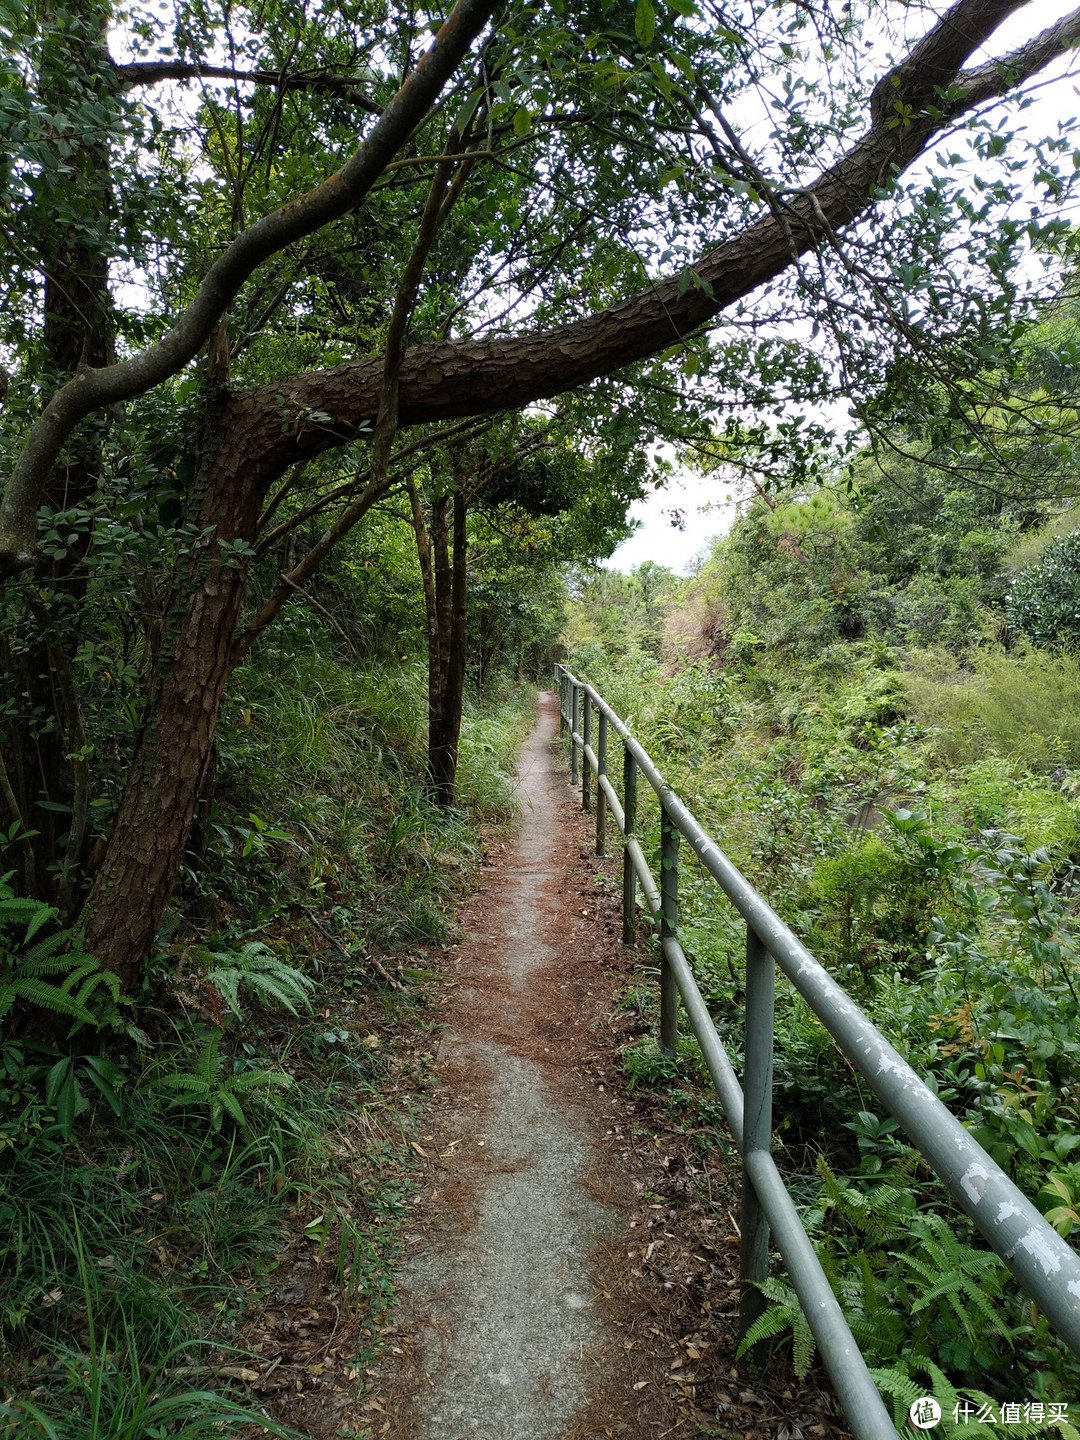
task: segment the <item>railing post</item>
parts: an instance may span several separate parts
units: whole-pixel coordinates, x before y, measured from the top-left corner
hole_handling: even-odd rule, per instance
[[[746,951],[746,1001],[744,1089],[744,1154],[771,1150],[773,1070],[774,985],[775,964],[772,956],[748,923]],[[744,1162],[742,1175],[739,1340],[766,1309],[768,1302],[756,1283],[765,1279],[769,1272],[769,1226]],[[742,1360],[748,1370],[760,1370],[767,1358],[768,1348],[765,1344],[753,1347]]]
[[[591,767],[584,749],[591,744],[591,727],[592,705],[591,698],[588,692],[583,691],[584,708],[582,734],[583,743],[582,750],[582,810],[588,812],[590,808]]]
[[[556,664],[556,672],[558,687],[559,711],[559,728],[560,742],[565,743],[566,725],[566,689],[565,668],[560,664]]]
[[[578,780],[578,757],[576,736],[578,731],[580,698],[579,685],[574,681],[570,679],[571,693],[571,786],[576,785]]]
[[[605,853],[607,806],[607,797],[600,780],[600,776],[606,776],[607,754],[607,714],[601,709],[598,716],[597,764],[596,831],[595,854],[602,857]]]
[[[627,945],[635,943],[636,876],[629,848],[624,845],[623,856],[623,925],[622,942]],[[636,803],[637,771],[636,762],[628,747],[624,747],[623,782],[624,836],[627,841],[633,836],[636,826]]]
[[[675,937],[678,929],[678,858],[680,833],[668,816],[661,797],[661,940]],[[678,1034],[678,991],[675,976],[662,949],[660,983],[660,1049],[666,1056],[675,1057]]]

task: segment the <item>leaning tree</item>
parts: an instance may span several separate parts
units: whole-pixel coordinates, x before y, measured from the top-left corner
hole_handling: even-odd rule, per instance
[[[1042,198],[1017,216],[1029,182],[1061,200],[1073,149],[1061,135],[1020,152],[986,115],[1000,99],[1019,96],[1080,40],[1080,10],[989,60],[983,49],[1021,0],[957,0],[950,6],[772,4],[761,0],[458,1],[440,26],[427,11],[355,0],[314,12],[303,0],[179,0],[169,19],[145,6],[113,13],[105,0],[37,0],[0,9],[8,56],[0,69],[5,297],[0,332],[9,374],[0,437],[8,461],[0,528],[7,622],[1,789],[21,883],[81,913],[88,946],[129,982],[137,973],[180,870],[229,675],[276,614],[425,446],[451,447],[475,420],[623,377],[690,406],[692,385],[716,404],[777,362],[758,328],[783,297],[836,337],[889,327],[914,347],[960,318],[982,327],[1011,296],[1013,262],[1054,221]],[[139,677],[122,793],[110,816],[95,806],[94,739],[85,732],[82,691]],[[91,589],[98,602],[153,611],[137,664],[104,675],[78,622]],[[324,534],[252,604],[247,582],[263,536],[298,510],[325,517]],[[115,549],[142,544],[139,572],[108,570]],[[907,187],[904,175],[941,141],[938,162]]]

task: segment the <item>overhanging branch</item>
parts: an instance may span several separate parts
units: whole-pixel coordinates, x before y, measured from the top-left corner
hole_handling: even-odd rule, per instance
[[[348,212],[362,199],[422,119],[498,6],[499,0],[457,0],[453,11],[367,136],[343,167],[311,190],[245,228],[210,267],[194,299],[171,330],[157,344],[119,364],[103,368],[84,367],[58,391],[35,422],[7,486],[0,510],[0,572],[30,564],[41,495],[50,470],[75,426],[89,413],[146,392],[176,373],[196,355],[242,285],[263,261]]]
[[[271,87],[287,91],[322,92],[340,96],[371,114],[380,115],[383,107],[357,86],[357,78],[318,71],[285,73],[270,71],[244,71],[230,67],[197,63],[169,62],[150,62],[114,63],[113,68],[121,87],[125,89],[155,84],[170,80],[213,79]]]
[[[878,190],[910,166],[939,133],[983,104],[1006,95],[1080,40],[1080,8],[1010,55],[966,72],[958,67],[1021,0],[960,0],[915,48],[921,68],[912,76],[909,58],[875,87],[875,114],[868,130],[839,160],[810,185],[786,193],[781,214],[771,212],[707,253],[693,268],[700,283],[681,290],[677,279],[660,282],[577,322],[531,334],[431,343],[411,348],[403,359],[399,388],[400,424],[418,424],[514,409],[552,397],[658,353],[708,324],[723,310],[783,272],[797,257],[852,223],[873,206]],[[329,412],[334,421],[320,428],[302,423],[288,435],[267,443],[281,446],[282,468],[296,455],[317,453],[371,421],[378,403],[382,360],[370,357],[246,393],[241,402],[247,410],[284,394],[302,417],[307,409]],[[904,124],[897,118],[896,103],[923,106]],[[940,98],[955,86],[951,100]]]

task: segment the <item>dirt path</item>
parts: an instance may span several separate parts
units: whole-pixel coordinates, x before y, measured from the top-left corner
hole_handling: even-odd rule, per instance
[[[560,1433],[587,1399],[586,1359],[603,1348],[605,1339],[590,1275],[590,1254],[600,1238],[621,1228],[621,1216],[597,1200],[595,1115],[583,1111],[578,1090],[559,1053],[577,1000],[570,980],[558,978],[566,925],[561,923],[563,866],[558,800],[549,751],[559,720],[550,696],[545,696],[540,718],[519,759],[521,817],[514,850],[501,879],[489,884],[464,916],[470,937],[453,958],[459,982],[436,1060],[452,1099],[438,1126],[444,1207],[402,1275],[411,1323],[418,1333],[416,1412],[409,1430],[415,1440],[451,1440],[473,1435],[498,1440],[542,1440]]]
[[[385,1364],[370,1373],[378,1392],[368,1433],[389,1440],[568,1440],[617,1436],[624,1440],[683,1440],[710,1435],[832,1440],[831,1401],[817,1389],[796,1397],[779,1366],[768,1382],[749,1389],[734,1370],[737,1233],[731,1152],[721,1134],[672,1128],[657,1100],[628,1094],[615,1071],[615,1054],[646,1025],[639,1012],[617,1008],[614,997],[644,955],[620,947],[616,867],[592,859],[588,822],[551,755],[559,721],[556,698],[547,692],[519,763],[521,818],[514,844],[491,868],[461,917],[468,938],[452,952],[443,1034],[435,1064],[441,1089],[420,1128],[419,1145],[428,1169],[398,1286],[401,1301]]]

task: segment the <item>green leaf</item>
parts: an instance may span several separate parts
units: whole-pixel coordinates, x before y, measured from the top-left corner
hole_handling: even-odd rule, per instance
[[[92,1063],[94,1059],[100,1057],[86,1057],[90,1063],[86,1066],[85,1074],[100,1092],[115,1114],[119,1115],[121,1111],[121,1103],[113,1084]],[[118,1080],[122,1081],[124,1077],[114,1066],[109,1065],[109,1069],[113,1071]],[[104,1064],[108,1065],[107,1060]]]
[[[634,27],[636,36],[643,46],[647,46],[651,44],[655,34],[655,10],[649,0],[637,0]]]
[[[57,1118],[62,1135],[68,1140],[72,1138],[75,1119],[88,1108],[89,1103],[82,1094],[73,1072],[69,1072],[68,1076],[57,1097]]]
[[[71,1062],[68,1057],[64,1057],[51,1067],[46,1077],[45,1094],[46,1104],[55,1105],[59,1091],[70,1070]]]

